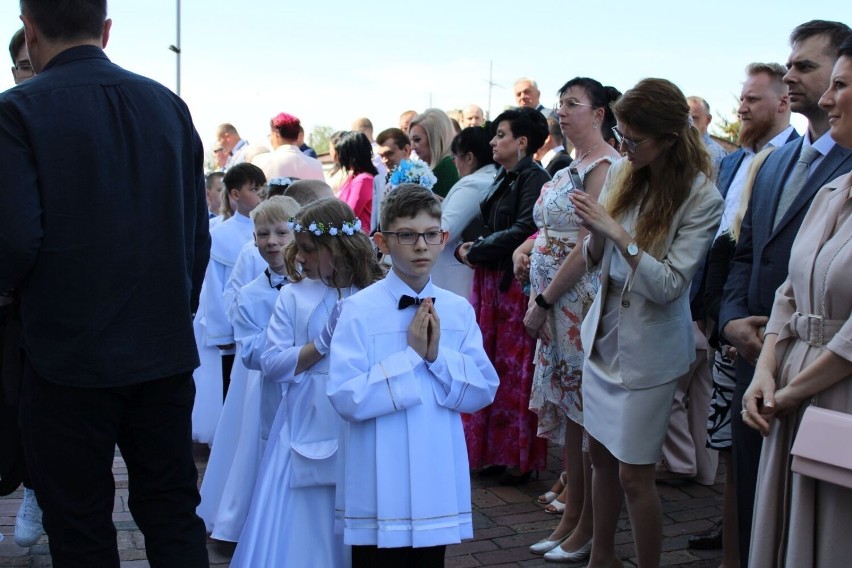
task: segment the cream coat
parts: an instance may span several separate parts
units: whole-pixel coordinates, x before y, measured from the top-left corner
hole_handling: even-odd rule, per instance
[[[638,266],[626,283],[622,292],[618,329],[618,344],[621,374],[624,385],[631,389],[650,388],[676,379],[687,372],[695,354],[692,318],[689,306],[689,292],[694,274],[703,261],[715,234],[724,208],[724,202],[714,184],[701,173],[694,181],[690,195],[676,213],[665,241],[662,258],[658,260],[645,251]],[[601,287],[582,325],[581,336],[584,352],[591,353],[607,294],[613,248],[607,244],[599,265],[591,262],[587,254],[588,236],[583,245],[588,271],[601,270]],[[630,166],[625,158],[611,166],[599,199],[603,203],[622,169]],[[632,211],[623,222],[626,228],[632,228],[636,212]]]

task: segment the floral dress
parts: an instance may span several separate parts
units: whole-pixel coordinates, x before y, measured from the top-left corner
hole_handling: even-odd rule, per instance
[[[538,435],[562,444],[565,437],[566,418],[583,425],[581,383],[583,364],[583,354],[580,337],[580,327],[586,311],[592,302],[600,283],[599,272],[584,274],[574,287],[561,296],[554,304],[552,318],[548,318],[545,324],[549,326],[552,340],[548,343],[537,341],[535,357],[535,368],[529,406],[538,416]],[[579,228],[579,220],[568,198],[574,187],[567,167],[557,172],[552,181],[545,184],[533,210],[533,219],[539,229],[531,255],[530,279],[537,294],[543,291],[551,282],[559,268],[577,243]],[[603,161],[613,163],[613,158],[606,156],[593,162],[579,172],[582,179]]]

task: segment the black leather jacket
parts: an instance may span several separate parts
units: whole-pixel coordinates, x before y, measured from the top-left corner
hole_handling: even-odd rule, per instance
[[[501,285],[501,289],[506,289],[511,281],[512,273],[512,252],[537,230],[532,215],[533,207],[545,182],[551,179],[548,173],[536,163],[531,156],[526,156],[508,171],[501,167],[485,198],[480,204],[481,214],[484,230],[480,240],[475,240],[466,257],[471,264],[483,266],[490,269],[506,271],[508,280],[505,287]]]

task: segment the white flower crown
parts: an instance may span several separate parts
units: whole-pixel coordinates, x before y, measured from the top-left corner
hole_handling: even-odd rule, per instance
[[[298,221],[294,218],[290,218],[288,222],[288,226],[290,230],[296,233],[305,232],[310,232],[316,236],[320,236],[324,234],[328,234],[332,236],[337,236],[341,234],[351,236],[361,230],[362,224],[359,218],[352,221],[344,221],[340,228],[334,226],[330,226],[320,222],[311,222],[306,226]]]

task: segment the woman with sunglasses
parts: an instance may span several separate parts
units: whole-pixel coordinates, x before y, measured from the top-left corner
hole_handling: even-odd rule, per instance
[[[589,233],[582,247],[588,270],[601,269],[601,287],[580,330],[585,354],[582,389],[584,425],[589,436],[589,450],[593,468],[593,541],[589,566],[621,566],[613,545],[623,494],[626,498],[640,568],[659,566],[662,540],[662,511],[655,485],[655,468],[665,436],[678,377],[687,372],[695,354],[692,318],[688,302],[691,280],[706,255],[721,217],[724,202],[710,179],[711,165],[697,130],[690,124],[687,100],[676,86],[665,79],[644,79],[612,105],[617,122],[614,133],[627,157],[611,167],[599,200],[578,191],[568,197]]]
[[[538,229],[537,236],[524,242],[514,253],[516,277],[524,278],[524,265],[530,272],[531,289],[529,305],[524,320],[527,333],[538,339],[530,407],[538,416],[538,435],[564,446],[563,456],[565,472],[551,492],[558,494],[546,508],[547,512],[562,513],[562,520],[551,535],[530,547],[534,554],[544,554],[562,545],[561,550],[555,550],[549,557],[559,556],[576,562],[588,556],[592,531],[591,484],[585,482],[592,476],[588,454],[583,452],[583,406],[581,392],[583,353],[579,338],[580,324],[597,291],[599,281],[597,273],[587,273],[580,246],[586,234],[569,200],[571,192],[584,191],[594,198],[598,197],[611,164],[620,158],[620,154],[603,140],[600,124],[612,115],[610,104],[620,96],[620,92],[593,79],[577,77],[567,82],[559,91],[559,104],[555,110],[562,132],[575,148],[575,159],[545,184],[533,210],[533,217]],[[547,493],[538,502],[547,502]]]
[[[484,347],[500,378],[500,385],[493,403],[481,411],[463,418],[471,468],[485,468],[484,474],[502,472],[507,466],[518,469],[506,472],[501,484],[518,485],[528,481],[532,471],[546,468],[547,441],[536,436],[537,416],[528,409],[533,371],[534,340],[526,335],[523,324],[528,298],[513,275],[512,252],[536,230],[532,215],[533,206],[544,183],[551,178],[533,159],[533,154],[542,146],[547,135],[546,118],[534,108],[514,108],[497,116],[495,134],[490,143],[494,161],[501,167],[479,206],[484,227],[478,239],[461,244],[456,250],[458,260],[474,268],[471,298],[483,336]]]

